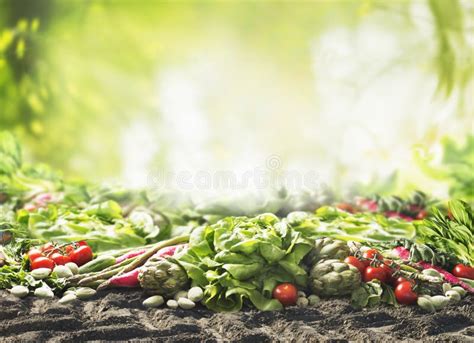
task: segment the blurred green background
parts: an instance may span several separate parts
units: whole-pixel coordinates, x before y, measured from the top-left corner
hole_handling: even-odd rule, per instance
[[[196,171],[229,170],[239,174],[264,164],[270,156],[278,156],[278,169],[317,171],[322,181],[339,191],[362,184],[365,191],[406,192],[419,187],[440,196],[460,194],[472,202],[474,190],[473,93],[474,2],[468,0],[328,1],[194,1],[172,2],[138,0],[134,1],[0,0],[0,128],[14,132],[23,144],[28,160],[45,162],[61,170],[69,177],[80,177],[96,181],[118,181],[133,187],[148,186],[153,171]]]

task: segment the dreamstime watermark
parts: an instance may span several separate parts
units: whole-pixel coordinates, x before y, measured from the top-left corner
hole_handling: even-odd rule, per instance
[[[148,186],[155,189],[171,189],[185,191],[199,191],[258,190],[262,190],[280,188],[284,188],[288,190],[300,190],[302,189],[315,190],[327,188],[326,184],[321,180],[317,172],[313,170],[283,170],[281,159],[276,155],[271,155],[266,159],[264,164],[240,173],[235,172],[231,170],[222,170],[212,171],[200,170],[192,172],[187,170],[172,172],[156,171],[148,174]]]

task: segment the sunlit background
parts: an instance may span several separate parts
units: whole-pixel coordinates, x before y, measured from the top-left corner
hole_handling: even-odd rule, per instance
[[[274,169],[295,171],[315,171],[321,181],[339,193],[362,186],[365,191],[404,193],[419,187],[439,196],[447,196],[454,172],[445,165],[452,162],[457,169],[462,164],[463,180],[469,179],[461,188],[474,187],[474,143],[467,145],[474,130],[473,78],[474,2],[450,0],[351,1],[196,1],[172,2],[150,1],[90,1],[0,0],[0,128],[14,131],[24,145],[28,160],[45,162],[63,171],[66,176],[101,181],[120,182],[130,187],[155,186],[156,176],[163,173],[232,171],[237,176],[268,165],[268,158],[276,158]],[[465,145],[465,158],[462,162],[452,160]]]

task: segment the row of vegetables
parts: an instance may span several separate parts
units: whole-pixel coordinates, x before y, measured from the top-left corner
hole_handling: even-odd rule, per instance
[[[90,246],[84,241],[69,243],[47,243],[40,247],[20,250],[21,262],[10,254],[10,262],[0,269],[3,285],[9,287],[12,294],[21,297],[31,294],[42,297],[62,296],[60,302],[65,303],[94,296],[110,288],[140,288],[150,297],[144,300],[144,306],[154,307],[166,304],[170,307],[193,308],[198,301],[213,311],[236,311],[247,305],[263,310],[279,310],[286,306],[317,306],[322,298],[342,296],[350,296],[352,305],[356,308],[375,306],[383,302],[396,306],[417,304],[426,311],[434,311],[460,299],[474,291],[474,269],[460,256],[409,240],[390,241],[391,236],[384,236],[384,231],[401,229],[406,233],[405,225],[414,225],[400,219],[376,217],[369,223],[366,217],[333,207],[324,207],[312,214],[308,212],[293,212],[282,219],[268,212],[254,217],[227,217],[216,222],[195,227],[190,234],[178,236],[145,246],[112,251],[108,250],[94,255]],[[454,201],[449,204],[450,212],[445,214],[447,223],[456,224],[461,233],[465,228],[472,236],[472,211],[465,203]],[[417,225],[428,225],[431,219],[426,219]],[[472,238],[466,248],[472,254]]]

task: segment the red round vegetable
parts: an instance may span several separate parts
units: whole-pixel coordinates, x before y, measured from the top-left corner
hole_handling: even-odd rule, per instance
[[[74,247],[71,245],[69,245],[64,248],[65,252],[65,254],[69,256],[74,250]]]
[[[28,253],[28,257],[30,261],[31,262],[32,262],[37,258],[43,256],[43,254],[40,250],[36,248],[32,248]]]
[[[34,204],[28,203],[23,206],[23,207],[26,211],[31,212],[36,210],[36,206]]]
[[[414,280],[412,279],[407,279],[404,277],[400,276],[397,278],[392,280],[392,283],[395,287],[404,282],[410,282],[411,284],[415,284]]]
[[[42,248],[41,249],[43,253],[43,254],[48,255],[53,254],[51,253],[59,252],[59,251],[55,246],[53,243],[49,242],[45,244],[44,244]]]
[[[61,253],[53,253],[50,258],[54,261],[56,265],[64,265],[69,262],[71,262],[71,258],[69,256],[60,254]]]
[[[72,252],[71,252],[69,256],[72,262],[76,263],[79,267],[80,266],[92,260],[93,256],[92,249],[88,246],[80,246]]]
[[[362,276],[366,267],[364,263],[354,256],[348,256],[344,261],[344,262],[352,265],[358,269],[361,274]]]
[[[355,213],[355,209],[354,208],[351,204],[347,203],[340,203],[336,205],[337,208],[344,211],[351,213]]]
[[[474,280],[474,267],[472,267],[465,265],[461,264],[457,264],[454,268],[452,274],[457,277],[465,278],[469,279]]]
[[[428,212],[426,210],[422,210],[416,215],[416,219],[421,220],[427,217],[428,216]]]
[[[273,291],[273,298],[277,299],[282,305],[286,306],[295,305],[298,297],[298,293],[297,289],[293,284],[289,283],[283,283],[278,285],[277,285]]]
[[[374,267],[370,266],[365,269],[363,276],[363,280],[364,282],[368,282],[372,280],[377,279],[382,282],[386,283],[390,280],[390,276],[387,272],[383,267]]]
[[[392,261],[388,260],[384,260],[383,263],[380,264],[380,267],[383,268],[389,277],[389,279],[391,279],[393,271],[391,267],[389,267],[392,263]]]
[[[382,259],[382,255],[375,249],[368,249],[363,253],[363,257],[364,259],[362,262],[367,266],[369,266],[372,259],[373,260],[375,258],[379,260]]]
[[[41,257],[37,257],[30,265],[31,269],[32,270],[40,268],[46,268],[53,269],[55,265],[54,261],[48,257],[40,256]]]
[[[398,302],[402,304],[408,305],[412,304],[416,302],[418,297],[416,293],[412,290],[413,286],[411,282],[407,281],[406,281],[397,285],[395,289],[395,296]]]

